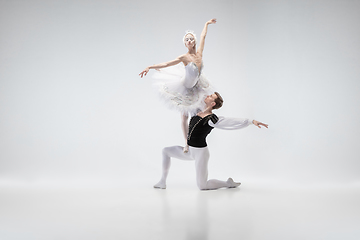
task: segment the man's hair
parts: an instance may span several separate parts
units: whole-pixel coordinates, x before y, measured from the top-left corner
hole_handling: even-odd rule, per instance
[[[214,93],[217,95],[217,99],[216,97],[215,102],[216,104],[211,108],[214,109],[220,109],[218,108],[222,107],[223,103],[223,99],[219,93],[217,92]]]

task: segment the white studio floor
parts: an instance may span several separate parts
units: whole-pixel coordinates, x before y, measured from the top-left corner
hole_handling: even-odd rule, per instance
[[[311,187],[300,186],[296,187],[282,186],[273,186],[256,183],[244,183],[237,189],[223,189],[212,191],[199,191],[194,184],[174,184],[166,190],[153,189],[151,186],[138,184],[131,187],[110,186],[96,187],[71,187],[34,184],[18,184],[0,183],[0,240],[7,240],[76,240],[148,239],[165,240],[187,239],[191,240],[244,239],[309,240],[314,239],[337,239],[356,240],[360,239],[360,185]]]

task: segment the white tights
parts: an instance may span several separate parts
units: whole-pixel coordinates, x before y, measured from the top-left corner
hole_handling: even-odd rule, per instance
[[[165,189],[167,176],[170,168],[171,162],[171,158],[177,158],[183,160],[195,160],[196,174],[197,185],[200,190],[210,190],[225,187],[233,188],[238,186],[241,184],[235,182],[230,178],[226,181],[222,181],[215,179],[208,180],[208,163],[210,155],[207,147],[201,148],[189,147],[189,151],[186,153],[183,152],[183,147],[179,146],[165,147],[162,152],[163,157],[162,168],[162,177],[160,181],[153,187]]]

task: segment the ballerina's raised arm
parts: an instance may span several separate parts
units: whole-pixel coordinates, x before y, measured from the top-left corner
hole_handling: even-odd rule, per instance
[[[214,24],[216,23],[216,19],[214,19],[216,18],[212,19],[206,22],[202,32],[200,36],[200,41],[199,46],[197,52],[197,53],[202,54],[203,52],[204,47],[205,43],[205,38],[207,34],[208,25],[210,24]]]

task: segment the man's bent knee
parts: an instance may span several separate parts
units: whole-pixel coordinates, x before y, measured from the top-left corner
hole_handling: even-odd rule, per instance
[[[162,149],[162,154],[164,155],[168,155],[168,154],[170,147],[166,147]]]
[[[209,190],[207,186],[207,182],[203,183],[198,183],[197,185],[200,190]]]

